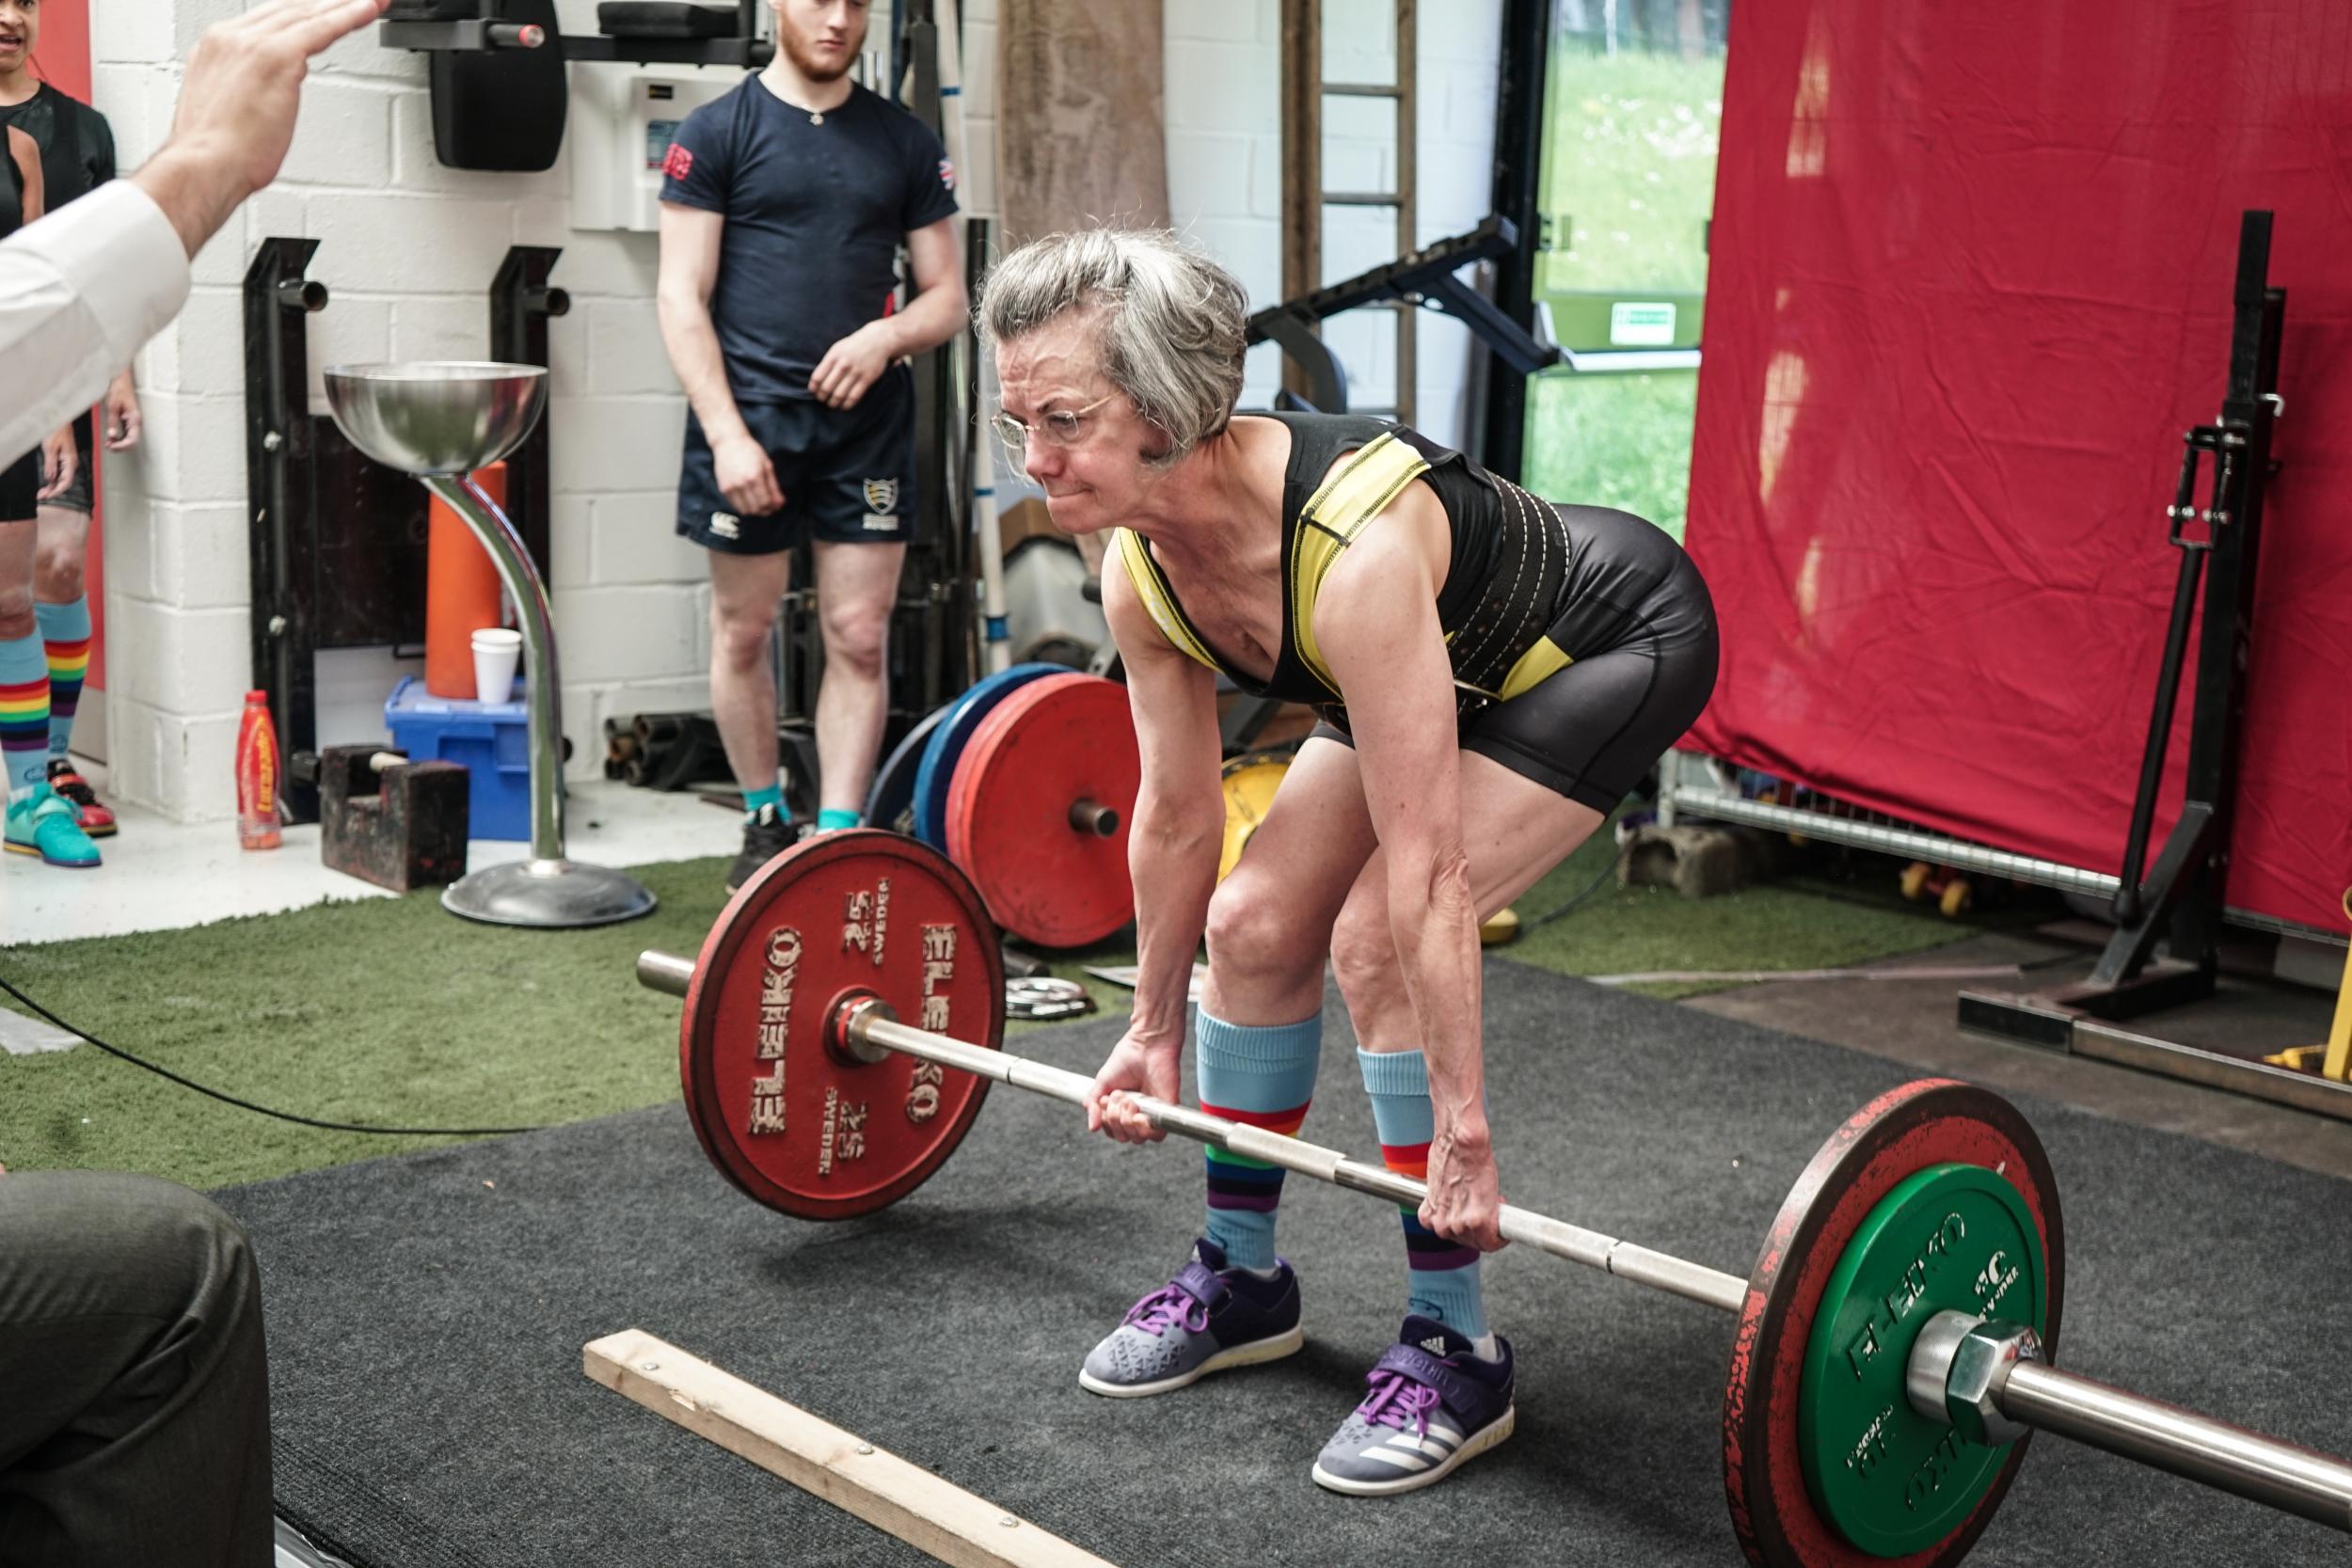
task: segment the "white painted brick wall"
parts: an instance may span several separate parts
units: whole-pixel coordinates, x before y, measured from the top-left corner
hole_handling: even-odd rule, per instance
[[[196,292],[180,320],[139,356],[150,433],[140,452],[109,459],[108,590],[116,791],[183,820],[230,816],[236,713],[249,676],[241,278],[259,242],[274,234],[321,240],[310,275],[330,286],[331,305],[308,322],[313,408],[324,365],[397,356],[477,357],[486,351],[486,288],[509,244],[561,246],[554,279],[574,300],[570,316],[550,322],[553,587],[574,776],[596,772],[607,716],[707,705],[707,586],[701,554],[672,536],[673,493],[684,411],[651,315],[659,249],[653,235],[572,231],[567,165],[530,176],[445,169],[434,159],[423,57],[386,49],[363,33],[334,47],[315,66],[281,181],[238,214],[195,261]],[[1169,184],[1175,222],[1234,268],[1259,304],[1279,288],[1279,0],[1166,0]],[[1422,239],[1468,228],[1485,210],[1500,0],[1421,8]],[[114,126],[124,167],[135,166],[167,133],[185,50],[210,21],[243,8],[242,0],[143,0],[94,9],[94,95]],[[994,212],[996,0],[965,5],[966,210]],[[1327,71],[1385,81],[1388,0],[1328,0]],[[1467,339],[1449,322],[1422,323],[1422,422],[1450,439],[1461,397]],[[1385,128],[1335,118],[1330,181],[1392,179]],[[1333,277],[1391,253],[1343,224],[1335,231]],[[1388,351],[1375,342],[1350,354],[1362,402],[1373,402]],[[1251,354],[1248,402],[1268,402],[1279,373],[1272,351]],[[562,0],[567,26],[590,28],[593,0]],[[874,7],[873,49],[886,48],[890,8]],[[352,703],[381,705],[356,682]]]

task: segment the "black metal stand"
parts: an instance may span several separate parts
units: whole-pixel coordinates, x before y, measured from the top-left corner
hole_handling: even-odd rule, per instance
[[[426,499],[407,476],[373,464],[357,451],[326,416],[309,413],[306,317],[329,302],[326,286],[302,276],[319,242],[272,237],[263,241],[244,279],[253,685],[265,691],[282,747],[288,754],[316,750],[315,654],[323,647],[413,642],[422,638]],[[280,795],[290,821],[315,822],[319,807],[315,784],[290,778]]]
[[[1346,310],[1388,300],[1399,300],[1438,310],[1462,321],[1505,364],[1523,376],[1561,361],[1560,349],[1541,341],[1456,274],[1481,261],[1499,261],[1517,253],[1518,230],[1508,217],[1492,214],[1471,230],[1438,242],[1346,280],[1258,311],[1248,322],[1248,341],[1273,341],[1305,371],[1309,385],[1305,402],[1292,404],[1327,413],[1344,413],[1348,408],[1345,369],[1314,329],[1315,324]]]
[[[1489,209],[1512,224],[1519,244],[1496,262],[1495,299],[1502,315],[1524,330],[1534,325],[1534,239],[1540,224],[1541,162],[1546,125],[1544,107],[1555,8],[1551,0],[1505,0],[1494,141],[1495,167]],[[1490,471],[1516,482],[1521,479],[1527,398],[1526,372],[1497,354],[1487,358],[1482,425],[1468,433],[1468,451]]]
[[[2242,218],[2229,378],[2219,420],[2189,431],[2174,500],[2167,509],[2170,543],[2183,552],[2158,687],[2114,906],[2118,927],[2087,981],[2027,997],[1963,992],[1959,1022],[1969,1030],[2069,1050],[2077,1018],[2122,1019],[2212,995],[2217,969],[2245,699],[2264,497],[2271,467],[2270,444],[2280,402],[2276,391],[2285,292],[2266,285],[2272,214],[2249,210]],[[2183,810],[2145,881],[2141,877],[2192,620],[2202,575],[2201,621]],[[2201,511],[2194,503],[2201,453],[2213,454],[2210,499]]]
[[[408,474],[373,462],[353,447],[329,416],[309,412],[307,317],[328,304],[326,286],[302,277],[320,242],[276,237],[263,240],[245,278],[246,389],[253,685],[265,691],[283,751],[290,756],[317,751],[316,655],[323,649],[421,643],[424,637],[429,498]],[[491,358],[544,366],[548,361],[546,319],[568,310],[567,296],[546,281],[560,251],[548,247],[511,247],[490,291]],[[549,573],[549,439],[545,420],[509,460],[507,506],[542,577]],[[321,799],[315,782],[293,774],[280,794],[290,821],[318,821]]]
[[[570,303],[567,292],[548,282],[561,251],[560,247],[511,246],[490,287],[490,358],[499,362],[548,366],[548,319],[567,315]],[[543,417],[524,444],[507,458],[505,512],[520,531],[530,553],[544,577],[552,576],[550,549],[549,420]]]

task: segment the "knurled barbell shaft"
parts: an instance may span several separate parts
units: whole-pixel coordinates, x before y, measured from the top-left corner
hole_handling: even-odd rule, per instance
[[[1676,1295],[1738,1312],[1744,1301],[1748,1282],[1736,1276],[1507,1204],[1501,1210],[1500,1226],[1505,1239]],[[1324,1147],[1138,1095],[1136,1107],[1152,1125],[1302,1175],[1417,1207],[1428,1196],[1425,1184]],[[984,1049],[898,1022],[879,999],[852,1004],[844,1027],[852,1042],[867,1042],[1081,1106],[1091,1098],[1091,1078],[1003,1052]]]
[[[1504,1238],[1662,1291],[1738,1313],[1745,1301],[1745,1279],[1507,1204],[1501,1212],[1500,1226]],[[1149,1098],[1136,1096],[1137,1108],[1152,1125],[1299,1174],[1416,1207],[1427,1196],[1425,1184],[1317,1145]],[[878,998],[850,1006],[844,1029],[851,1043],[879,1046],[1080,1106],[1091,1098],[1090,1077],[900,1023]],[[637,959],[638,979],[648,988],[684,997],[694,979],[693,959],[648,950]]]

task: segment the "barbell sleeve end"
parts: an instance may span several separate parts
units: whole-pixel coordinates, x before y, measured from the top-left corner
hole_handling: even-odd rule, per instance
[[[636,971],[638,980],[644,987],[682,998],[687,995],[694,977],[695,962],[691,958],[659,950],[644,950],[638,957]]]
[[[1070,824],[1078,831],[1105,838],[1116,836],[1120,824],[1120,814],[1116,809],[1087,799],[1073,801],[1068,814]]]

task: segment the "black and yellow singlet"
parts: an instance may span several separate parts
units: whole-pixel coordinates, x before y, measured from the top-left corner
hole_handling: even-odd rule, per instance
[[[1438,496],[1452,527],[1450,567],[1436,608],[1451,658],[1464,743],[1581,800],[1629,785],[1695,716],[1712,684],[1716,656],[1712,607],[1693,566],[1673,539],[1642,518],[1606,508],[1553,505],[1406,427],[1371,417],[1274,413],[1293,437],[1282,499],[1282,634],[1269,679],[1261,684],[1218,653],[1189,619],[1144,537],[1120,528],[1110,549],[1169,643],[1250,694],[1314,705],[1340,737],[1346,736],[1345,697],[1316,644],[1312,616],[1333,565],[1409,484],[1420,481]],[[1591,680],[1544,683],[1571,665],[1605,658]],[[1523,700],[1540,685],[1553,696],[1541,704]]]

